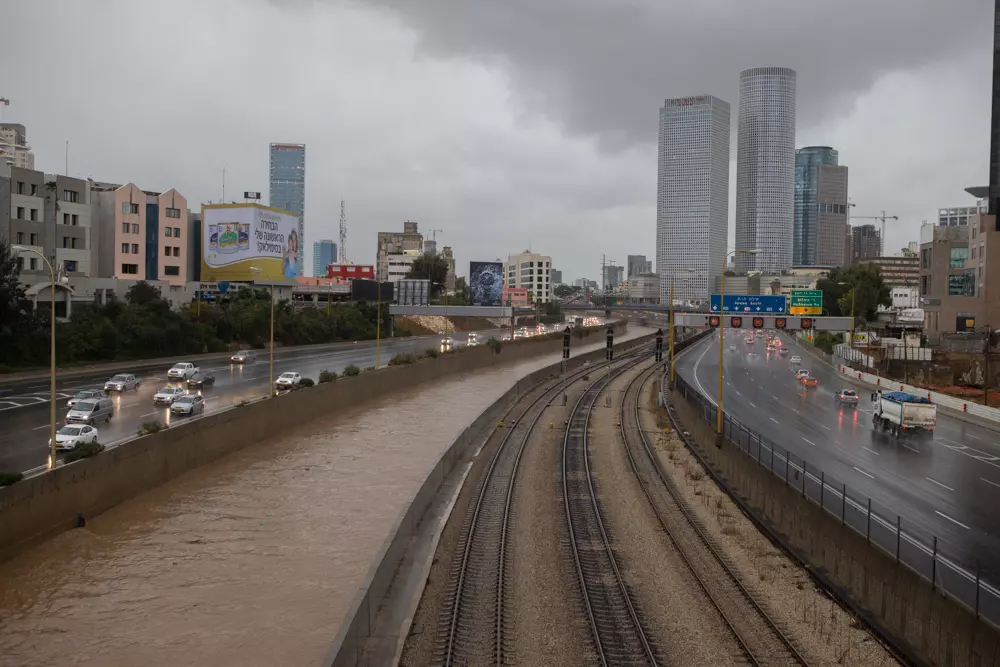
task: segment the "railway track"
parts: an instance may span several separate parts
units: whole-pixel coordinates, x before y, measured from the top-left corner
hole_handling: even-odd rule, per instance
[[[517,473],[522,454],[532,432],[548,405],[571,385],[589,373],[605,372],[603,367],[591,366],[573,372],[566,378],[542,390],[512,422],[495,451],[478,485],[474,502],[470,504],[461,530],[439,623],[435,663],[447,666],[484,665],[505,665],[507,656],[506,635],[508,625],[505,598],[509,522]],[[648,350],[642,349],[624,355],[613,363],[615,367],[637,363],[631,357],[648,355]]]
[[[626,387],[620,407],[620,429],[631,466],[664,532],[669,538],[709,602],[717,611],[734,636],[750,664],[769,667],[808,666],[808,662],[756,598],[752,590],[745,585],[739,574],[701,524],[669,475],[664,475],[655,462],[655,454],[641,422],[639,406],[642,387],[659,369],[655,364],[636,375]]]
[[[591,628],[595,651],[602,665],[657,665],[659,661],[656,649],[647,637],[648,633],[632,592],[624,580],[615,556],[595,488],[589,462],[588,431],[591,414],[602,390],[610,385],[610,378],[603,376],[592,383],[572,408],[563,444],[561,472],[564,504],[572,552],[584,604]],[[611,379],[639,362],[632,362],[612,373]]]

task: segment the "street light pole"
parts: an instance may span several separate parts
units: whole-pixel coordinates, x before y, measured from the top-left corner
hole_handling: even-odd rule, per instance
[[[377,291],[377,310],[376,353],[375,365],[376,371],[379,367],[380,361],[380,334],[381,312],[381,282],[376,279]]]
[[[251,272],[263,274],[270,282],[270,330],[269,353],[269,396],[274,395],[274,308],[275,302],[274,285],[274,281],[265,270],[252,266],[250,268]]]

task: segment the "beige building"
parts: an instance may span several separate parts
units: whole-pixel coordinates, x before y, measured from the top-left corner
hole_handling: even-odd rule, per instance
[[[918,256],[899,256],[877,257],[862,260],[858,263],[871,264],[878,267],[882,273],[884,282],[891,287],[916,287],[920,281],[920,260]]]
[[[424,238],[418,231],[418,222],[404,221],[402,233],[396,232],[377,232],[377,256],[375,266],[376,280],[383,281],[390,280],[389,273],[390,255],[402,255],[408,251],[424,252]]]
[[[659,302],[659,296],[660,284],[659,277],[656,273],[650,272],[645,272],[630,276],[628,279],[628,301],[635,303],[646,303],[653,304]],[[677,287],[675,278],[675,292]]]
[[[28,170],[35,170],[35,157],[26,138],[26,129],[24,125],[9,123],[0,123],[0,164]]]
[[[940,333],[964,330],[967,320],[978,322],[981,315],[982,300],[977,298],[976,271],[965,266],[970,256],[970,229],[979,227],[978,220],[975,225],[947,226],[923,225],[921,231],[920,260],[920,288],[921,302],[925,317],[924,328],[929,339],[934,343]]]
[[[518,254],[510,255],[504,265],[505,286],[509,288],[527,288],[534,302],[547,302],[551,300],[552,294],[551,270],[552,262],[551,256],[534,253],[527,250]]]

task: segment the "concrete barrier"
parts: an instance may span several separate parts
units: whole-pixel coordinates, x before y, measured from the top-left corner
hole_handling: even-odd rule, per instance
[[[364,663],[363,654],[367,640],[371,637],[381,605],[418,525],[441,486],[459,461],[485,439],[505,413],[518,402],[519,397],[539,382],[560,373],[562,364],[556,363],[520,379],[500,398],[479,415],[448,448],[431,468],[425,480],[410,502],[401,513],[372,564],[338,632],[323,664],[327,667],[354,667]],[[571,359],[567,370],[577,369],[585,363],[604,359],[604,350],[599,350]],[[616,353],[649,344],[656,336],[651,334],[615,346]]]
[[[188,421],[153,434],[133,439],[93,457],[59,467],[0,489],[0,563],[29,546],[74,526],[78,512],[89,518],[183,473],[308,422],[329,412],[361,403],[373,397],[488,366],[556,353],[562,349],[562,336],[552,336],[504,344],[499,355],[485,345],[402,366],[389,367],[244,405],[236,405],[198,419]],[[579,332],[573,346],[603,340],[605,328],[597,328]],[[625,322],[612,325],[618,332],[628,330]]]

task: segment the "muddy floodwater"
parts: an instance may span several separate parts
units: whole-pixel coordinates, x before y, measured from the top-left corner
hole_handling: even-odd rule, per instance
[[[0,566],[0,665],[14,667],[37,665],[125,666],[308,666],[320,664],[365,575],[400,511],[419,487],[435,460],[473,419],[521,377],[559,359],[551,356],[463,375],[396,394],[384,403],[374,401],[336,415],[323,415],[279,439],[254,446],[148,492],[88,521],[86,528],[66,532]],[[635,327],[624,337],[631,338],[651,331]],[[603,342],[574,352],[602,347]]]

